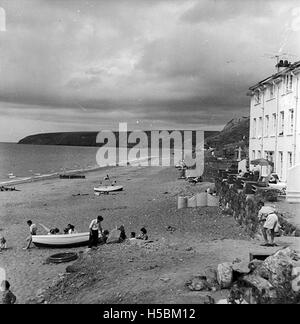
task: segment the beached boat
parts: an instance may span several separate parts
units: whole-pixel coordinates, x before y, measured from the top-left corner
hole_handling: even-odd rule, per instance
[[[69,234],[47,235],[38,235],[32,236],[32,242],[33,242],[35,246],[39,247],[50,248],[66,248],[82,246],[88,245],[89,241],[89,232],[85,232],[83,233],[73,234]]]
[[[96,187],[94,188],[94,192],[99,194],[103,193],[116,192],[121,191],[123,190],[123,186],[113,185],[115,186],[112,185],[108,186],[104,186]]]

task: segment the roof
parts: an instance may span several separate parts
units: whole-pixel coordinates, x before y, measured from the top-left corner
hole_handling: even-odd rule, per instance
[[[260,87],[278,78],[283,75],[300,67],[300,61],[297,61],[290,66],[279,72],[278,72],[259,82],[253,86],[250,87],[249,90],[253,90],[252,91],[259,87]]]

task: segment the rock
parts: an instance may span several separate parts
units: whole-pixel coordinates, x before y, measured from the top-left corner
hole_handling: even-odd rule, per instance
[[[242,281],[253,289],[253,292],[252,297],[255,301],[255,303],[262,303],[267,302],[278,297],[275,289],[270,282],[263,278],[259,276],[254,274],[250,274],[250,275],[243,276]]]
[[[76,289],[79,289],[85,285],[85,283],[83,282],[79,283],[74,286]]]
[[[293,265],[292,260],[289,256],[293,256],[293,253],[287,249],[284,249],[288,251],[281,250],[269,257],[256,269],[256,273],[262,277],[270,282],[275,288],[279,288],[284,290],[288,287],[285,286],[290,283],[292,274]]]
[[[219,289],[219,286],[217,278],[217,273],[215,269],[211,267],[207,267],[209,268],[206,268],[203,274],[204,277],[206,277],[206,280],[208,284],[211,289],[211,290],[215,291]]]
[[[300,267],[293,267],[292,272],[292,278],[294,278],[291,283],[292,288],[294,292],[299,293],[300,289]]]
[[[45,289],[41,289],[43,288],[39,289],[38,290],[36,294],[36,297],[39,297],[44,295],[45,291]]]
[[[215,304],[228,304],[228,303],[227,299],[221,299]]]
[[[79,271],[78,267],[77,267],[74,265],[70,265],[66,267],[66,272],[69,273],[75,273]]]
[[[217,279],[219,284],[221,288],[229,288],[232,282],[233,276],[232,263],[227,262],[225,263],[219,264],[217,268]]]
[[[189,247],[184,250],[186,251],[192,251],[194,249],[191,247]]]
[[[244,261],[242,263],[242,261],[238,263],[233,263],[232,266],[232,270],[240,274],[248,274],[250,271],[249,266],[248,268],[249,263]]]
[[[232,263],[235,264],[233,263],[238,263],[242,262],[242,260],[238,258],[237,258],[235,259],[234,259]]]
[[[190,280],[185,284],[191,291],[201,291],[205,290],[208,291],[210,290],[210,286],[207,281],[207,278],[204,276],[197,276]]]
[[[255,271],[258,267],[262,265],[263,261],[262,260],[254,259],[248,264],[248,267],[251,272]]]
[[[215,304],[216,303],[214,299],[213,297],[212,299],[212,297],[208,295],[205,297],[204,304]]]
[[[45,298],[42,296],[37,298],[35,299],[37,300],[35,300],[37,304],[43,304],[45,302]]]

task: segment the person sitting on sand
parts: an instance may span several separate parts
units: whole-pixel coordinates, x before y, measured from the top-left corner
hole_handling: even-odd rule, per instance
[[[10,284],[7,280],[3,280],[1,284],[1,288],[2,294],[0,302],[2,304],[15,304],[16,300],[16,296],[11,292],[10,288]]]
[[[92,248],[93,246],[97,247],[99,239],[99,234],[100,232],[102,236],[103,234],[103,232],[101,224],[102,220],[103,222],[103,217],[99,215],[96,219],[92,220],[89,227],[90,231],[90,237],[89,248]]]
[[[107,240],[109,236],[109,232],[108,230],[104,230],[102,235],[99,241],[101,245],[102,244],[106,244],[107,242]]]
[[[126,240],[127,238],[125,231],[125,227],[122,225],[117,229],[120,231],[120,235],[119,240],[120,243]]]
[[[28,243],[26,247],[24,248],[25,250],[30,249],[30,248],[32,241],[32,236],[37,235],[37,227],[30,219],[29,221],[28,219],[27,224],[29,227],[30,235],[31,236],[27,237],[26,241],[28,241]]]
[[[55,235],[59,234],[60,230],[57,228],[53,228],[49,230],[48,235]]]
[[[2,236],[1,238],[0,236],[0,252],[3,252],[1,251],[7,249],[7,243],[6,239]]]
[[[137,236],[137,239],[146,240],[148,240],[147,230],[143,227],[140,231],[141,231],[141,234]]]
[[[76,234],[78,233],[77,230],[76,230],[74,225],[70,224],[68,224],[66,228],[66,232],[67,230],[66,234]]]

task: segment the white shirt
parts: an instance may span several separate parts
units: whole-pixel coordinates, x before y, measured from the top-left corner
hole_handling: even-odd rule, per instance
[[[101,226],[100,223],[98,223],[97,219],[93,219],[95,220],[92,220],[91,225],[90,223],[89,229],[97,231],[95,230],[101,230]]]
[[[31,235],[36,235],[37,230],[37,226],[34,224],[33,223],[30,227],[30,231]]]

